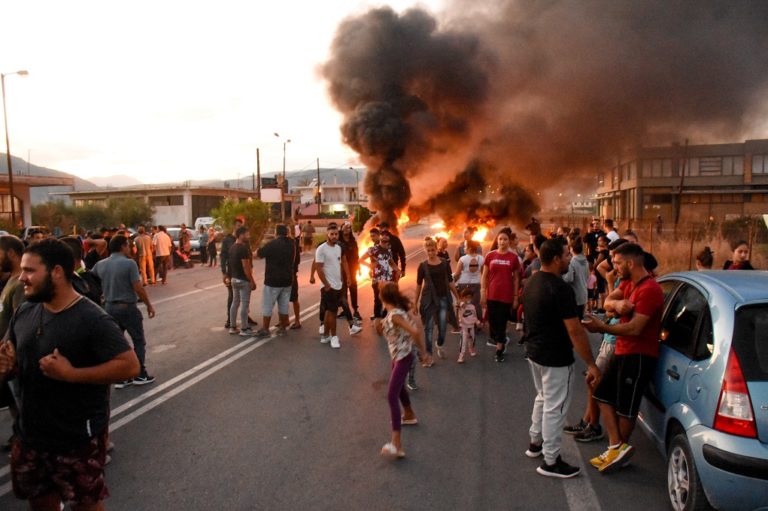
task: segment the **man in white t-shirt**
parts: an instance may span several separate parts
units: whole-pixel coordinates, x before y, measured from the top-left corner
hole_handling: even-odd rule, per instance
[[[340,342],[336,332],[336,319],[344,280],[349,274],[345,258],[342,258],[342,251],[338,241],[339,233],[338,228],[334,223],[327,227],[327,241],[316,248],[315,263],[317,274],[323,284],[321,291],[321,306],[325,309],[324,324],[324,333],[321,337],[321,343],[330,343],[332,348],[340,348]]]
[[[611,242],[615,241],[620,238],[620,236],[616,229],[614,225],[614,221],[611,219],[606,219],[604,223],[607,231],[606,235]]]

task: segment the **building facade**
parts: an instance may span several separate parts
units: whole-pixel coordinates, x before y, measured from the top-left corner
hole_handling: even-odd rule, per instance
[[[598,214],[603,217],[621,220],[651,220],[660,215],[666,221],[674,221],[679,214],[679,221],[715,220],[719,221],[738,216],[753,216],[768,213],[768,138],[739,143],[641,148],[619,162],[611,169],[598,174],[598,185],[596,196]]]
[[[93,191],[68,192],[61,195],[68,195],[75,206],[80,206],[90,204],[106,205],[106,201],[111,198],[140,198],[154,208],[153,223],[157,225],[178,225],[182,223],[194,225],[195,218],[209,216],[211,210],[215,208],[226,198],[246,199],[255,197],[257,193],[252,190],[233,188],[224,188],[183,185],[145,185],[115,189],[105,189]]]

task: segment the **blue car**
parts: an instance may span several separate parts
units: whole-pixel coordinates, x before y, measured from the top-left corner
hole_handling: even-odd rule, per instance
[[[660,356],[655,377],[649,387],[640,410],[639,423],[667,459],[668,494],[673,510],[706,509],[711,506],[721,510],[768,510],[768,271],[707,271],[672,273],[657,279],[665,294],[665,306],[660,337]]]

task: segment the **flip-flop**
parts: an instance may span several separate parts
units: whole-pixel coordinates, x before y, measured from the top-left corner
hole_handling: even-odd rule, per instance
[[[293,323],[288,328],[293,330],[302,328],[301,324]]]
[[[401,424],[404,425],[418,425],[419,421],[418,418],[406,419],[403,417],[401,417]]]
[[[405,458],[405,452],[396,448],[391,442],[389,442],[383,445],[380,452],[382,456],[393,457],[399,459]]]

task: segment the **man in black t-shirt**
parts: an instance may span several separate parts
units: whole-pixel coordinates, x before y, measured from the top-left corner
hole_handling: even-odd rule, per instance
[[[20,279],[24,284],[26,303],[20,306],[10,325],[9,339],[0,344],[0,379],[10,378],[19,401],[19,415],[14,428],[18,435],[11,448],[11,471],[13,490],[18,498],[29,500],[31,509],[58,509],[61,502],[70,502],[76,509],[101,509],[101,502],[108,494],[104,481],[110,402],[110,384],[138,376],[140,369],[138,359],[114,320],[98,306],[75,291],[72,285],[74,263],[71,250],[61,241],[49,239],[27,247],[22,258]]]
[[[588,366],[587,383],[591,385],[599,379],[600,373],[594,362],[586,333],[579,322],[575,297],[572,288],[562,280],[562,275],[568,271],[571,256],[567,246],[560,238],[544,241],[540,248],[541,270],[532,276],[526,284],[523,295],[526,350],[537,393],[534,403],[531,426],[529,431],[531,444],[525,454],[530,457],[544,456],[544,463],[536,469],[539,474],[550,477],[569,478],[580,474],[580,468],[572,466],[562,460],[560,453],[562,431],[571,397],[570,385],[574,377],[574,348]]]
[[[249,325],[249,310],[251,294],[257,287],[252,272],[252,254],[250,248],[250,233],[246,227],[240,227],[235,232],[236,241],[229,250],[228,261],[228,269],[233,295],[233,299],[229,316],[230,325],[229,334],[237,334],[237,319],[238,307],[240,311],[240,328],[239,335],[247,337],[254,334]]]
[[[228,294],[226,312],[227,310],[227,319],[225,323],[225,328],[230,328],[229,312],[233,301],[233,294],[230,281],[228,265],[229,251],[236,240],[234,234],[237,229],[243,226],[243,222],[237,218],[234,223],[233,230],[223,238],[220,250],[220,270],[221,268],[223,282],[227,289]]]

